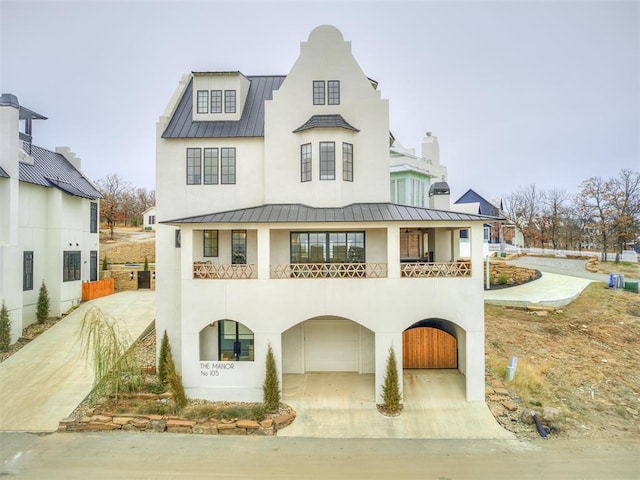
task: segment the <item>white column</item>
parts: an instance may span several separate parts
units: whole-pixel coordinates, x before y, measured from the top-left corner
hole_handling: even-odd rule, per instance
[[[400,229],[396,226],[389,226],[387,229],[387,260],[388,278],[400,278]]]
[[[258,279],[270,279],[270,230],[268,226],[260,226],[257,230],[257,257]]]
[[[477,279],[479,278],[482,282],[483,274],[483,243],[484,233],[483,224],[480,222],[475,222],[469,230],[470,254],[472,266],[472,277]]]
[[[485,397],[485,368],[484,345],[484,331],[477,331],[469,332],[466,332],[466,370],[465,374],[466,380],[466,397],[467,401],[484,401]]]
[[[194,258],[193,254],[194,234],[194,230],[190,227],[186,227],[182,224],[181,229],[181,245],[180,249],[181,257],[181,278],[184,280],[193,279],[193,264]]]

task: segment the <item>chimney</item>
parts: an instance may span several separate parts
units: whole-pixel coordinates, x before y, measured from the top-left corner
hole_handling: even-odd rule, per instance
[[[69,147],[56,147],[55,149],[56,153],[63,155],[71,164],[73,167],[79,171],[81,170],[81,158],[77,157],[75,153],[71,151]]]
[[[450,190],[449,185],[445,182],[435,182],[430,186],[429,193],[429,208],[441,210],[450,210]]]

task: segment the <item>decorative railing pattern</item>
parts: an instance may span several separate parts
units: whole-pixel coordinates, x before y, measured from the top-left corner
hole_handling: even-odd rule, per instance
[[[257,270],[256,265],[250,264],[217,264],[198,262],[193,263],[193,275],[195,279],[253,279],[257,278]]]
[[[295,264],[271,265],[271,279],[297,278],[383,278],[387,277],[387,263],[297,263]]]
[[[401,264],[401,276],[406,277],[418,278],[431,277],[471,277],[471,262],[432,263],[430,262],[412,262]]]

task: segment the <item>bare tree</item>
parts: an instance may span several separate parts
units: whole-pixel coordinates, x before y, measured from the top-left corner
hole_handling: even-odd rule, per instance
[[[506,199],[504,211],[506,218],[516,226],[516,228],[522,232],[525,245],[525,247],[530,247],[535,240],[539,237],[539,217],[541,202],[541,196],[534,183],[526,187],[519,187],[517,191],[507,196]]]
[[[568,197],[566,191],[562,189],[554,188],[543,193],[543,201],[548,235],[554,250],[559,249],[559,239],[561,232],[561,230],[565,224],[566,214],[566,207],[565,203]]]
[[[584,204],[593,220],[600,236],[602,252],[602,261],[606,261],[608,245],[610,240],[609,236],[612,226],[612,210],[610,200],[611,182],[604,180],[600,177],[591,177],[582,182],[580,195],[584,198]]]
[[[634,243],[638,234],[640,223],[640,173],[627,169],[622,169],[617,176],[610,180],[611,189],[608,198],[612,213],[612,233],[616,247],[616,262],[619,261],[619,256],[627,243]]]
[[[98,187],[104,198],[100,202],[101,217],[105,219],[110,228],[110,239],[114,240],[114,227],[115,223],[122,213],[122,196],[128,187],[125,181],[118,174],[111,174],[96,182]]]

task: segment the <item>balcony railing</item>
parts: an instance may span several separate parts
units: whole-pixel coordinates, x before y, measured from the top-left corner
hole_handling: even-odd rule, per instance
[[[401,268],[401,277],[421,278],[428,277],[471,277],[471,262],[431,263],[433,262],[412,262],[408,263],[402,263]]]
[[[215,264],[199,262],[195,262],[193,265],[193,277],[196,279],[252,279],[257,278],[257,270],[256,265],[250,264]]]
[[[298,278],[383,278],[387,277],[387,263],[298,263],[294,264],[271,265],[271,279]]]
[[[281,279],[298,278],[302,279],[325,278],[386,278],[388,274],[387,263],[300,263],[294,264],[271,265],[270,279]],[[401,276],[413,278],[440,277],[471,277],[471,262],[436,263],[428,262],[401,263]],[[257,267],[253,264],[215,264],[203,262],[193,262],[193,279],[257,279]]]

